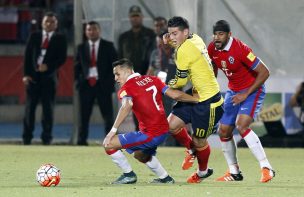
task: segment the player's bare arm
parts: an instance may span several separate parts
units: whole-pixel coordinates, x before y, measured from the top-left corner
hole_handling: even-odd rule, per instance
[[[131,98],[129,97],[124,97],[122,100],[122,106],[121,106],[115,121],[111,130],[107,135],[104,140],[103,143],[104,147],[109,147],[111,142],[111,141],[116,134],[117,130],[121,124],[125,119],[131,111],[132,109],[133,103]]]
[[[268,78],[270,74],[270,73],[266,65],[261,61],[258,65],[254,71],[258,74],[257,75],[255,82],[250,86],[246,92],[235,95],[232,100],[235,105],[240,103],[244,101],[250,94],[258,89],[261,85],[265,83],[265,82]]]
[[[170,88],[168,88],[166,92],[164,93],[168,96],[173,99],[178,101],[187,102],[198,103],[198,98],[196,97],[194,97],[181,91],[172,89]]]

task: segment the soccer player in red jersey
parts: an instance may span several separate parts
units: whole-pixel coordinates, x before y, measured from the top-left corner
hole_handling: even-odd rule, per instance
[[[162,101],[162,93],[176,100],[197,103],[198,99],[192,96],[186,94],[181,91],[171,89],[158,78],[154,76],[143,76],[138,73],[134,73],[133,68],[133,64],[127,59],[122,59],[113,63],[113,72],[115,76],[115,80],[121,88],[118,93],[118,97],[123,102],[115,121],[113,127],[104,140],[103,144],[107,154],[111,156],[113,162],[116,164],[122,169],[123,173],[113,184],[129,184],[137,182],[137,178],[121,149],[125,149],[129,154],[134,153],[134,157],[141,162],[146,164],[155,174],[158,178],[153,180],[152,183],[174,183],[174,180],[166,171],[155,156],[157,147],[159,145],[166,139],[168,135],[169,127]],[[116,134],[120,125],[131,111],[132,110],[139,122],[139,131],[128,132],[123,134]]]
[[[257,135],[250,129],[250,125],[260,110],[262,106],[265,95],[265,87],[264,83],[270,75],[267,67],[252,51],[247,45],[238,39],[231,36],[230,25],[226,20],[221,20],[216,22],[213,28],[213,40],[208,47],[208,52],[214,66],[215,72],[217,75],[217,69],[221,69],[229,80],[228,84],[229,90],[225,93],[224,114],[220,121],[219,134],[224,155],[229,167],[229,171],[223,176],[216,179],[219,181],[242,181],[243,177],[239,168],[236,152],[236,145],[233,136],[233,130],[236,128],[259,163],[262,171],[261,182],[268,182],[276,175],[267,158],[261,143]]]

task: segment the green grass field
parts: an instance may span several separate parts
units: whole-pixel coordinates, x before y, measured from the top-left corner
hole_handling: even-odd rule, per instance
[[[164,197],[219,196],[224,197],[233,196],[237,197],[242,196],[253,197],[262,196],[286,196],[290,197],[295,196],[304,196],[304,182],[303,178],[304,166],[304,149],[265,149],[268,157],[276,171],[277,175],[273,181],[265,184],[259,183],[260,171],[258,164],[253,157],[249,149],[244,148],[238,150],[238,155],[245,180],[241,182],[216,182],[215,178],[223,174],[227,168],[223,155],[219,149],[213,149],[210,160],[210,167],[214,168],[214,175],[199,184],[187,184],[186,179],[195,169],[195,167],[187,171],[181,171],[181,165],[184,155],[184,149],[180,148],[171,148],[161,147],[158,151],[158,158],[169,173],[177,182],[173,185],[157,185],[147,183],[155,177],[144,164],[139,163],[128,154],[128,158],[134,170],[137,174],[138,180],[137,184],[127,185],[111,185],[110,182],[117,178],[122,172],[112,163],[110,158],[106,155],[101,147],[95,146],[86,147],[66,146],[40,146],[0,145],[0,196],[8,197],[15,196],[31,197],[60,196],[100,196],[109,197],[114,196],[133,197],[137,196],[146,197]],[[36,170],[44,163],[52,163],[62,170],[62,178],[60,184],[56,187],[45,188],[38,185],[35,179]]]

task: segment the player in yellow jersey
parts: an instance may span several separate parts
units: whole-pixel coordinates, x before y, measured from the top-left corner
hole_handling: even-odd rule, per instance
[[[222,116],[223,112],[223,99],[220,93],[219,86],[215,77],[209,56],[205,45],[203,41],[198,35],[190,34],[188,21],[181,17],[173,17],[168,22],[168,33],[163,38],[165,43],[168,43],[175,48],[175,61],[177,66],[176,77],[169,82],[169,86],[173,88],[180,88],[186,85],[189,80],[192,84],[194,94],[199,97],[199,104],[191,104],[179,102],[174,106],[172,112],[168,118],[171,134],[177,141],[188,149],[186,158],[183,164],[183,169],[191,168],[196,156],[198,161],[198,170],[191,175],[187,180],[188,183],[198,183],[213,174],[213,170],[207,166],[210,153],[210,148],[206,138],[214,132],[214,127]],[[190,136],[184,126],[189,123],[192,123],[193,134]]]

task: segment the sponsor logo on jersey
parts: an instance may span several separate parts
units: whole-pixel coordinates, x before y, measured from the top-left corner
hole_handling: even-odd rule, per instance
[[[252,63],[256,57],[251,51],[247,56],[248,60],[249,59]]]
[[[127,94],[125,90],[121,92],[119,96],[121,98],[122,98],[127,95]]]
[[[232,76],[232,72],[227,68],[227,64],[226,61],[222,60],[221,63],[222,69],[226,76],[228,77]]]
[[[227,67],[226,61],[222,60],[221,63],[222,68],[224,69],[228,68]]]

